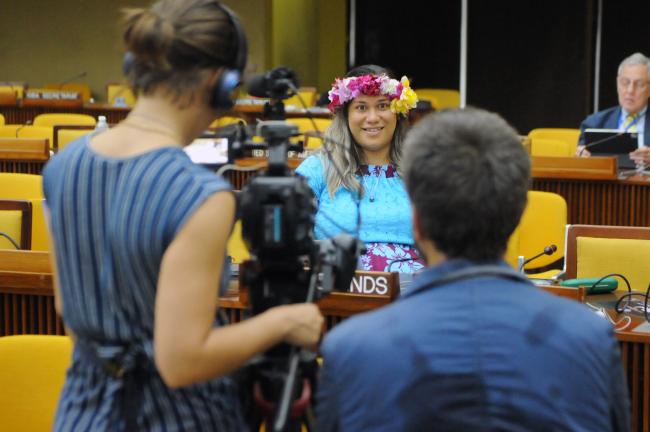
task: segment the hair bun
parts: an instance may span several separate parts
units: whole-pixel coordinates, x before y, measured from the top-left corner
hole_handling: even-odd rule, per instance
[[[173,24],[150,9],[127,9],[125,13],[124,23],[125,22],[124,42],[128,51],[132,52],[137,60],[153,65],[160,69],[169,69],[170,65],[167,59],[169,49],[174,41],[175,31]]]

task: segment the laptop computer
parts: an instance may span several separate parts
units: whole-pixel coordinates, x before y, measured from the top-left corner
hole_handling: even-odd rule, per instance
[[[634,132],[624,132],[614,129],[586,129],[584,133],[586,149],[594,156],[616,156],[618,160],[618,168],[626,170],[635,169],[636,165],[634,161],[630,159],[629,153],[638,148],[638,134]]]

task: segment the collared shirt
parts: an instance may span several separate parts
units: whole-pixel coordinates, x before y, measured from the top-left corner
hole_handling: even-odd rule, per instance
[[[644,134],[645,118],[647,110],[647,105],[637,114],[637,118],[635,122],[636,132],[638,135],[638,147],[640,148],[644,146]],[[631,114],[621,107],[621,113],[618,120],[618,129],[622,130],[626,120],[629,114]]]

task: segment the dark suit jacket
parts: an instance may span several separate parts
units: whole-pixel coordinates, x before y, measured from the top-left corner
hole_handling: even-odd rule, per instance
[[[593,128],[600,129],[618,129],[618,122],[621,112],[621,107],[619,106],[610,108],[594,113],[588,116],[580,125],[581,133],[579,139],[579,145],[584,145],[584,133],[585,129]],[[646,110],[644,129],[644,146],[650,146],[650,116]]]
[[[551,295],[529,284],[490,276],[458,281],[427,289],[427,285],[452,272],[476,265],[466,260],[451,260],[424,271],[415,278],[408,293],[389,306],[347,319],[328,333],[321,348],[324,360],[317,397],[317,432],[478,431],[626,431],[630,430],[629,403],[618,346],[610,323],[579,303]]]

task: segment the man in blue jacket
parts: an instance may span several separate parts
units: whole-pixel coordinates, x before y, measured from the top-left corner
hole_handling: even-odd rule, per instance
[[[629,403],[619,352],[611,324],[581,304],[549,294],[536,287],[502,260],[509,236],[515,228],[525,207],[530,171],[529,159],[515,131],[498,115],[478,110],[443,111],[423,118],[410,132],[405,147],[402,168],[413,208],[414,236],[429,268],[417,275],[407,293],[388,307],[354,317],[336,326],[325,338],[321,349],[324,359],[316,405],[318,431],[626,431],[630,429]]]
[[[635,53],[623,60],[619,66],[617,78],[617,90],[619,105],[590,115],[582,123],[580,127],[581,131],[577,153],[582,156],[590,156],[589,150],[583,149],[584,143],[584,131],[589,128],[604,129],[617,129],[623,131],[637,132],[639,136],[639,149],[631,154],[632,159],[641,162],[650,162],[650,116],[646,115],[648,100],[650,96],[650,59],[640,53]]]

